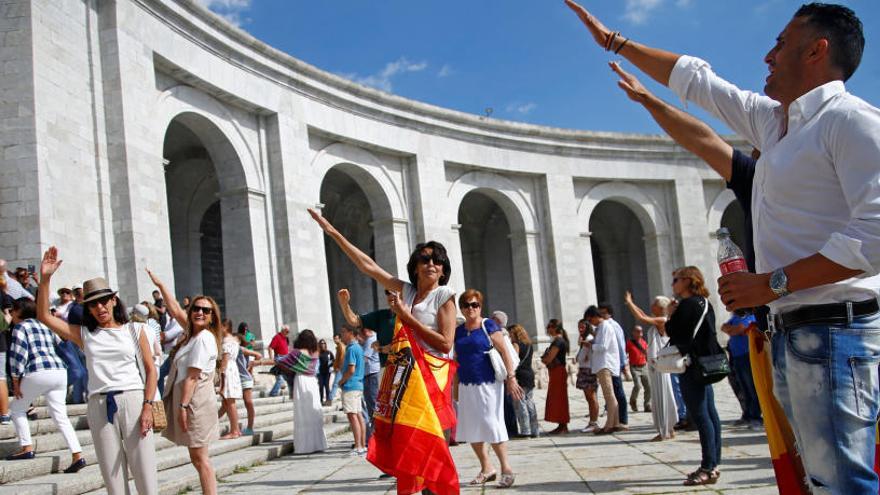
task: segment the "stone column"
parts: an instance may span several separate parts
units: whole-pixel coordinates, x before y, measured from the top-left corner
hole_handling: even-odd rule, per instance
[[[275,320],[272,289],[272,282],[269,264],[268,240],[266,236],[265,196],[262,192],[244,188],[219,193],[223,226],[224,277],[227,311],[238,319],[248,322],[257,335],[271,335],[279,324]]]
[[[518,322],[528,330],[535,332],[546,323],[544,300],[541,281],[540,259],[538,241],[539,237],[538,232],[532,231],[511,232],[513,275]]]
[[[374,220],[371,224],[374,229],[374,236],[376,259],[377,263],[390,273],[404,280],[407,279],[406,265],[412,248],[409,244],[408,220],[399,218],[385,218]],[[379,297],[380,305],[384,307],[384,297]]]

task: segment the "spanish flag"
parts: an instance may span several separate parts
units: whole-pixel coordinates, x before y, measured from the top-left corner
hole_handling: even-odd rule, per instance
[[[766,336],[753,324],[749,329],[749,338],[750,360],[754,382],[761,408],[773,466],[780,495],[806,495],[810,493],[806,485],[803,465],[796,449],[793,431],[780,404],[773,393],[772,361],[770,354],[770,346]]]
[[[397,494],[408,495],[426,489],[438,495],[457,495],[459,491],[458,474],[443,431],[455,425],[455,415],[450,396],[452,380],[456,367],[453,361],[429,355],[417,344],[410,329],[401,325],[398,320],[381,384],[373,417],[374,429],[369,443],[367,459],[382,471],[397,478]]]

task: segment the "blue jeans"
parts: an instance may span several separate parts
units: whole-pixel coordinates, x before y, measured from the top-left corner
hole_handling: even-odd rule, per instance
[[[374,411],[378,394],[379,382],[378,380],[379,372],[364,376],[363,385],[363,405],[362,414],[366,428],[366,439],[369,440],[373,430],[372,416]]]
[[[533,392],[534,388],[523,388],[523,398],[518,401],[514,401],[515,412],[520,434],[536,436],[539,434],[539,427],[537,414],[533,398]]]
[[[689,367],[686,372],[680,375],[680,387],[683,399],[688,409],[690,418],[697,427],[701,446],[702,456],[701,468],[708,470],[715,469],[721,462],[721,429],[720,420],[715,405],[712,385],[705,385],[697,378],[697,374],[693,367]]]
[[[285,380],[283,374],[279,373],[276,377],[275,383],[269,393],[270,397],[274,397],[279,395],[283,384]]]
[[[167,375],[169,374],[172,362],[171,363],[171,359],[166,359],[162,365],[160,366],[158,382],[157,384],[160,395],[160,397],[164,396],[164,387]]]
[[[760,405],[755,387],[751,368],[749,355],[735,357],[731,359],[731,365],[737,381],[744,397],[744,401],[743,418],[750,421],[760,421],[762,417]]]
[[[677,409],[678,421],[684,421],[687,419],[687,408],[682,397],[680,385],[680,374],[670,374],[673,392],[673,394]]]
[[[627,425],[628,421],[627,400],[623,386],[621,376],[612,376],[612,384],[615,398],[618,402],[619,420],[620,424]]]
[[[874,472],[875,450],[875,431],[878,414],[878,365],[880,361],[880,313],[854,319],[847,325],[810,325],[775,332],[772,337],[774,377],[774,392],[791,424],[811,487],[816,494],[858,494],[878,492],[878,475]]]
[[[334,374],[333,383],[330,392],[328,400],[332,401],[335,399],[336,393],[339,388],[339,382],[344,374],[341,369]]]

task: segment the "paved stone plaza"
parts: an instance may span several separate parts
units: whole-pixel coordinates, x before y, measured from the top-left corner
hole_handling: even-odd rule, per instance
[[[696,432],[680,432],[674,441],[655,443],[649,441],[654,435],[650,414],[641,412],[630,415],[630,431],[610,437],[599,437],[572,432],[567,436],[514,441],[510,443],[511,461],[517,473],[517,481],[512,491],[523,493],[637,493],[641,494],[694,492],[756,495],[777,493],[764,433],[730,426],[739,416],[739,407],[726,381],[715,386],[716,402],[723,425],[722,475],[718,484],[704,487],[683,487],[682,482],[686,473],[694,470],[699,464],[699,440]],[[363,459],[346,457],[351,436],[341,435],[331,440],[331,451],[321,454],[301,456],[286,456],[228,477],[220,482],[220,493],[321,493],[326,494],[347,493],[396,493],[393,481],[376,479],[380,472]],[[461,480],[466,483],[480,470],[469,445],[460,445],[452,449]],[[571,388],[570,399],[573,430],[585,426],[586,404],[579,390]],[[544,390],[536,390],[536,399],[539,415],[543,416]],[[462,493],[480,493],[482,488],[463,486]],[[485,491],[495,490],[494,485],[486,485]],[[628,392],[633,384],[628,381],[625,385]]]

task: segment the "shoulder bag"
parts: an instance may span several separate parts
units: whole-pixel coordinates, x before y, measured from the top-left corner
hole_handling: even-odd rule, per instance
[[[481,327],[489,342],[491,348],[485,352],[488,356],[494,372],[496,381],[503,382],[507,379],[508,375],[504,362],[499,350],[495,346],[485,327],[485,318],[481,323]],[[519,363],[519,358],[514,351],[512,344],[508,337],[502,334],[504,341],[504,350],[512,361],[513,367],[515,370]]]
[[[163,402],[161,399],[153,401],[151,405],[153,420],[153,432],[160,432],[167,428],[167,418]],[[127,326],[136,349],[136,359],[139,372],[143,382],[145,383],[146,378],[142,355],[139,340],[140,332],[137,331],[132,323],[128,323]]]
[[[684,372],[691,361],[690,356],[682,353],[677,346],[672,345],[670,341],[667,345],[660,349],[657,356],[652,362],[653,368],[662,373],[668,373],[679,374]],[[693,333],[694,339],[703,322],[708,311],[709,304],[706,300],[703,312],[697,323]]]

